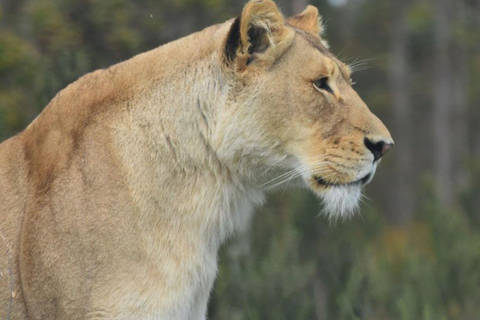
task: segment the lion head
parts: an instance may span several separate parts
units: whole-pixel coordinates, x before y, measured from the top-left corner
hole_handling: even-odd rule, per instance
[[[225,159],[242,167],[257,168],[255,174],[261,182],[269,181],[267,188],[293,178],[299,178],[324,201],[326,213],[348,216],[358,205],[363,185],[370,182],[383,155],[394,143],[387,128],[370,110],[352,87],[350,69],[330,52],[327,44],[322,38],[323,29],[318,10],[311,5],[302,13],[286,20],[271,0],[254,0],[247,3],[240,17],[235,19],[223,44],[222,64],[228,79],[229,87],[228,97],[221,114],[222,138],[216,143]],[[272,172],[280,174],[270,181]]]

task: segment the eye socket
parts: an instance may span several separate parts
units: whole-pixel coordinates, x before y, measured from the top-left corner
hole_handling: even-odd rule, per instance
[[[328,77],[323,77],[313,81],[314,86],[318,89],[324,90],[332,94],[333,94],[333,90],[331,88],[328,84]]]

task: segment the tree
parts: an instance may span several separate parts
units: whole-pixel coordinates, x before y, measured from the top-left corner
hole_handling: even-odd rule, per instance
[[[451,205],[453,200],[452,170],[453,166],[452,144],[451,111],[453,102],[452,99],[453,94],[452,89],[452,67],[450,59],[450,50],[452,38],[451,31],[451,1],[447,0],[436,0],[435,5],[435,67],[433,79],[434,93],[433,102],[434,106],[433,115],[433,119],[434,135],[433,139],[434,149],[434,173],[436,180],[437,192],[443,204],[447,206]]]
[[[399,0],[395,0],[392,5],[393,13],[393,20],[390,42],[390,90],[392,93],[393,104],[394,132],[402,133],[395,136],[396,148],[400,149],[394,160],[396,181],[394,194],[395,198],[390,205],[388,217],[393,224],[398,225],[403,225],[412,220],[414,216],[414,195],[412,179],[414,167],[413,157],[412,120],[411,107],[412,107],[410,82],[409,77],[411,72],[408,57],[408,36],[407,13],[409,5],[409,1]]]

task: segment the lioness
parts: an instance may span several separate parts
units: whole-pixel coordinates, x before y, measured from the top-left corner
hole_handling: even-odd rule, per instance
[[[86,75],[60,92],[45,109],[23,132],[0,145],[0,319],[205,319],[208,298],[216,275],[218,248],[239,226],[254,206],[263,203],[266,186],[295,177],[324,199],[326,210],[332,214],[347,215],[357,206],[362,186],[372,178],[380,158],[393,143],[388,130],[370,111],[351,86],[349,68],[331,54],[320,36],[322,29],[317,9],[310,6],[302,13],[285,21],[274,2],[253,0],[248,3],[239,17],[170,43],[109,68]]]

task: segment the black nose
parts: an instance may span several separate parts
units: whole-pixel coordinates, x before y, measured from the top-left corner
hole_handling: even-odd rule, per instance
[[[393,143],[387,143],[384,141],[373,142],[373,141],[365,137],[364,142],[365,146],[371,151],[374,156],[374,161],[375,161],[381,158],[393,145]]]

